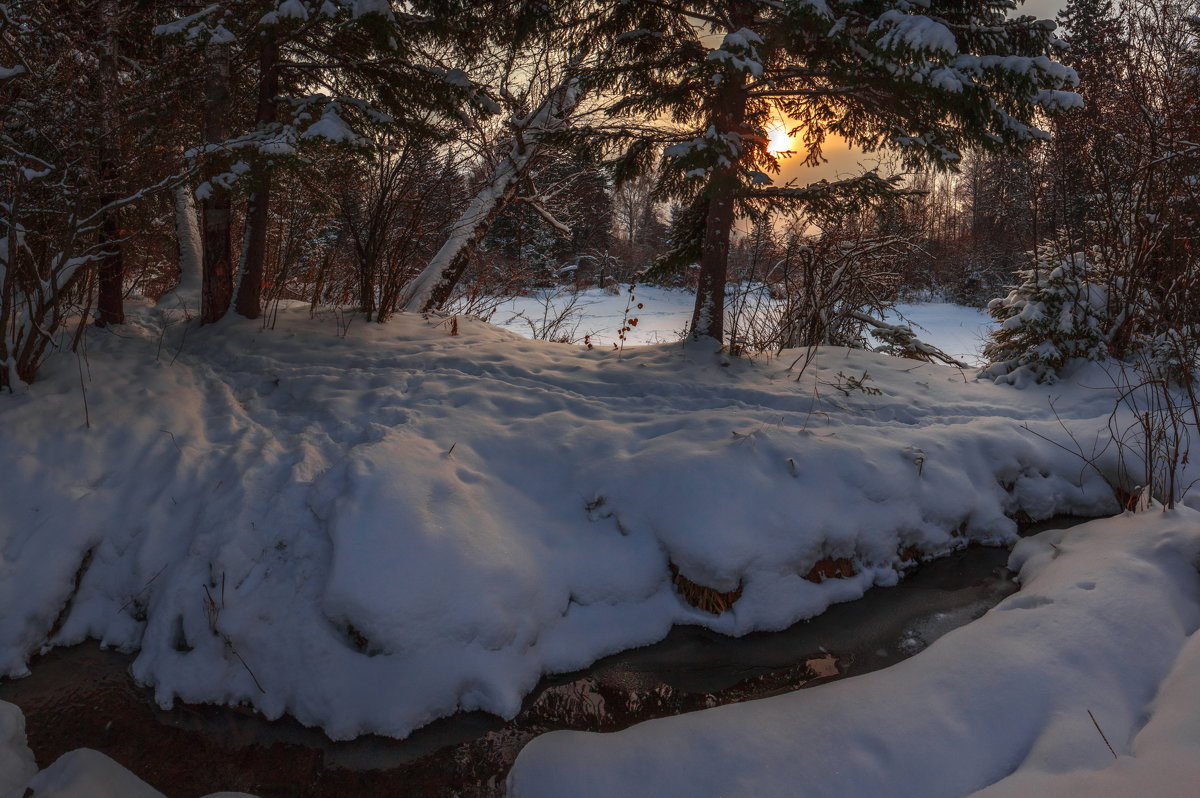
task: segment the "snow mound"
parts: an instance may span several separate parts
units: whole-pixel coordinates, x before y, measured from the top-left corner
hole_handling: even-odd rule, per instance
[[[87,748],[73,750],[59,757],[50,767],[38,772],[25,745],[22,716],[18,708],[0,701],[0,719],[14,718],[22,725],[20,737],[7,742],[0,736],[0,798],[27,796],[31,798],[164,798],[163,794],[102,753]],[[254,798],[248,794],[234,792],[212,793],[204,798]],[[4,757],[14,755],[20,760],[20,767],[14,767]],[[0,733],[4,730],[4,721],[0,720]]]
[[[22,788],[26,782],[37,770],[33,754],[28,747],[26,739],[24,718],[17,706],[0,701],[0,798],[19,795],[23,792]]]
[[[196,329],[168,310],[143,306],[117,331],[88,330],[86,364],[61,354],[28,392],[0,397],[0,455],[7,466],[0,506],[0,674],[20,676],[36,650],[86,640],[140,652],[132,669],[165,706],[177,700],[252,705],[271,719],[288,713],[340,740],[371,732],[401,737],[443,715],[476,708],[511,717],[542,674],[577,669],[608,653],[657,641],[676,623],[700,624],[728,634],[778,629],[898,578],[904,562],[978,542],[1007,543],[1016,538],[1013,517],[1111,513],[1118,507],[1101,474],[1038,435],[1065,437],[1045,393],[978,382],[972,373],[844,349],[824,349],[797,380],[796,352],[760,361],[728,360],[709,343],[642,347],[622,353],[531,341],[468,318],[452,324],[405,315],[382,327],[284,307],[273,331],[239,318]],[[1104,427],[1113,399],[1103,391],[1081,389],[1056,405],[1062,423],[1079,433]],[[682,583],[740,596],[731,610],[714,616],[681,599],[672,574]]]
[[[856,797],[879,796],[1078,796],[1191,796],[1200,782],[1200,729],[1194,698],[1200,681],[1200,573],[1200,512],[1183,510],[1128,515],[1022,541],[1012,556],[1024,587],[979,620],[945,635],[919,655],[881,671],[786,695],[647,722],[615,734],[556,732],[538,737],[522,751],[509,777],[509,794],[515,798],[543,796],[788,795]]]

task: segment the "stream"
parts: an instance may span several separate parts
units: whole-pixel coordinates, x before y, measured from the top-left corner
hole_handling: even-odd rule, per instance
[[[1005,567],[1009,554],[1005,549],[972,547],[916,567],[896,587],[872,589],[861,599],[834,606],[821,615],[782,631],[729,638],[698,627],[677,627],[660,643],[607,657],[582,671],[545,677],[527,698],[519,715],[509,722],[482,712],[462,713],[432,723],[403,740],[368,735],[349,742],[331,742],[323,733],[286,718],[270,722],[248,709],[182,704],[168,711],[156,707],[151,689],[136,685],[128,671],[134,655],[99,649],[94,642],[49,652],[34,661],[31,677],[0,681],[0,699],[18,705],[25,714],[29,744],[42,768],[69,750],[85,746],[105,753],[172,798],[189,798],[223,790],[245,791],[261,796],[460,796],[467,798],[502,795],[505,776],[521,748],[534,736],[557,729],[614,731],[644,720],[773,695],[886,667],[919,652],[945,633],[979,617],[1018,588]],[[1085,519],[1059,518],[1031,527],[1025,534],[1074,525]]]

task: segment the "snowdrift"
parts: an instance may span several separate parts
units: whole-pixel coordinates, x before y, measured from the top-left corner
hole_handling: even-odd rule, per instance
[[[1200,572],[1200,513],[1184,508],[1101,520],[1019,542],[1010,564],[1020,569],[1022,589],[976,621],[947,634],[917,656],[880,671],[786,695],[647,722],[611,735],[556,731],[535,739],[521,752],[509,778],[509,796],[763,796],[937,798],[956,796],[1089,798],[1151,795],[1166,798],[1194,796],[1200,780],[1200,726],[1195,699],[1200,677]]]
[[[712,342],[606,351],[531,341],[466,318],[453,325],[406,315],[380,327],[285,307],[274,330],[237,318],[203,329],[159,307],[141,307],[124,327],[88,331],[86,360],[59,354],[28,392],[0,397],[0,457],[6,465],[0,507],[0,674],[20,676],[37,650],[91,639],[138,652],[134,676],[155,687],[158,702],[249,703],[271,718],[287,713],[339,740],[370,732],[400,737],[442,715],[475,708],[511,717],[542,673],[576,669],[617,650],[656,641],[675,623],[701,624],[732,635],[784,627],[879,584],[893,584],[905,564],[976,542],[1011,543],[1018,518],[1109,514],[1119,509],[1106,481],[1069,452],[1021,428],[1062,440],[1064,424],[1080,435],[1102,428],[1112,407],[1111,392],[1080,388],[1051,406],[1043,389],[995,386],[959,370],[842,349],[825,349],[799,376],[798,352],[755,362],[724,358]],[[675,585],[735,597],[732,609],[717,616],[688,604]]]

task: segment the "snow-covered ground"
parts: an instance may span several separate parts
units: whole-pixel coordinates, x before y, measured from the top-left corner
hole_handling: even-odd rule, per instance
[[[920,339],[940,349],[955,358],[972,365],[983,365],[981,350],[995,323],[985,310],[944,302],[922,302],[918,303],[900,303],[882,319],[890,324],[908,324]]]
[[[695,623],[729,634],[778,629],[897,579],[905,561],[981,542],[1015,541],[1014,517],[1114,514],[1118,453],[1108,449],[1089,468],[1064,448],[1106,429],[1114,398],[1101,368],[1089,366],[1053,388],[994,385],[971,372],[838,348],[822,349],[798,380],[794,353],[751,361],[727,358],[710,342],[626,348],[624,353],[530,340],[470,319],[339,325],[338,319],[285,308],[274,331],[235,317],[205,329],[186,325],[177,312],[142,306],[121,329],[89,330],[86,362],[57,355],[29,391],[0,396],[0,608],[0,675],[20,677],[34,651],[90,638],[139,652],[133,671],[161,701],[249,703],[271,718],[287,713],[340,739],[373,732],[399,736],[456,710],[481,709],[510,717],[541,674],[579,668],[608,653],[661,639],[673,624]],[[513,771],[513,794],[774,795],[922,795],[963,795],[993,784],[997,794],[1122,794],[1123,785],[1145,779],[1150,795],[1192,795],[1200,713],[1187,701],[1200,681],[1197,512],[1184,508],[1083,525],[1052,541],[1018,546],[1024,591],[900,667],[795,694],[644,725],[610,736],[553,734],[532,744]],[[0,704],[0,793],[20,791],[32,772],[15,711]],[[671,568],[698,585],[741,594],[731,610],[716,616],[691,606],[676,592]],[[37,777],[50,786],[109,772],[94,755],[81,754]],[[823,580],[814,574],[838,559],[853,573]],[[1120,758],[1114,761],[1087,714],[1090,709]]]
[[[879,796],[1012,798],[1195,797],[1200,786],[1200,708],[1195,700],[1200,683],[1200,577],[1200,512],[1183,510],[1117,517],[1019,543],[1012,562],[1021,567],[1022,590],[973,623],[948,634],[915,657],[881,671],[787,695],[648,722],[612,735],[556,732],[537,738],[522,752],[509,778],[512,798],[614,796]]]
[[[685,291],[649,286],[635,286],[631,297],[628,285],[621,285],[615,294],[595,288],[576,292],[565,289],[550,290],[508,300],[499,306],[490,320],[494,324],[524,336],[552,340],[566,339],[579,344],[586,335],[594,346],[611,348],[614,343],[620,344],[618,331],[623,327],[629,327],[625,337],[625,346],[638,346],[679,341],[683,335],[692,313],[694,294]],[[628,325],[628,319],[637,319],[636,324]]]
[[[619,342],[618,331],[623,327],[630,327],[625,335],[625,347],[678,341],[683,334],[693,311],[694,295],[686,291],[636,285],[631,299],[628,286],[621,286],[615,295],[595,288],[577,292],[561,289],[516,298],[499,305],[491,320],[495,324],[527,337],[581,342],[586,335],[594,346],[610,347]],[[967,363],[981,364],[980,350],[994,323],[985,310],[942,302],[899,303],[882,321],[909,324],[922,340]],[[638,320],[632,327],[628,322],[630,318]]]

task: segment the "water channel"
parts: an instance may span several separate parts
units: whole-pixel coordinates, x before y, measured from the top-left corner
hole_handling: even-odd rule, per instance
[[[99,649],[94,642],[49,652],[32,663],[31,677],[0,681],[0,699],[18,705],[25,714],[29,744],[42,768],[70,749],[89,747],[107,754],[171,798],[188,798],[222,790],[238,790],[262,796],[412,796],[480,798],[502,794],[505,776],[520,749],[535,736],[556,729],[618,730],[643,720],[772,695],[879,669],[919,652],[943,634],[977,618],[1017,588],[1005,566],[1009,553],[1004,549],[972,547],[918,567],[895,587],[872,589],[861,599],[832,607],[822,615],[783,631],[730,638],[696,627],[677,627],[660,643],[605,658],[584,671],[545,677],[511,722],[477,711],[436,721],[402,741],[372,735],[340,743],[288,719],[269,722],[251,711],[225,707],[183,705],[164,711],[154,704],[152,690],[136,684],[128,672],[133,656]],[[1084,519],[1057,519],[1031,528],[1027,533],[1069,526]]]

